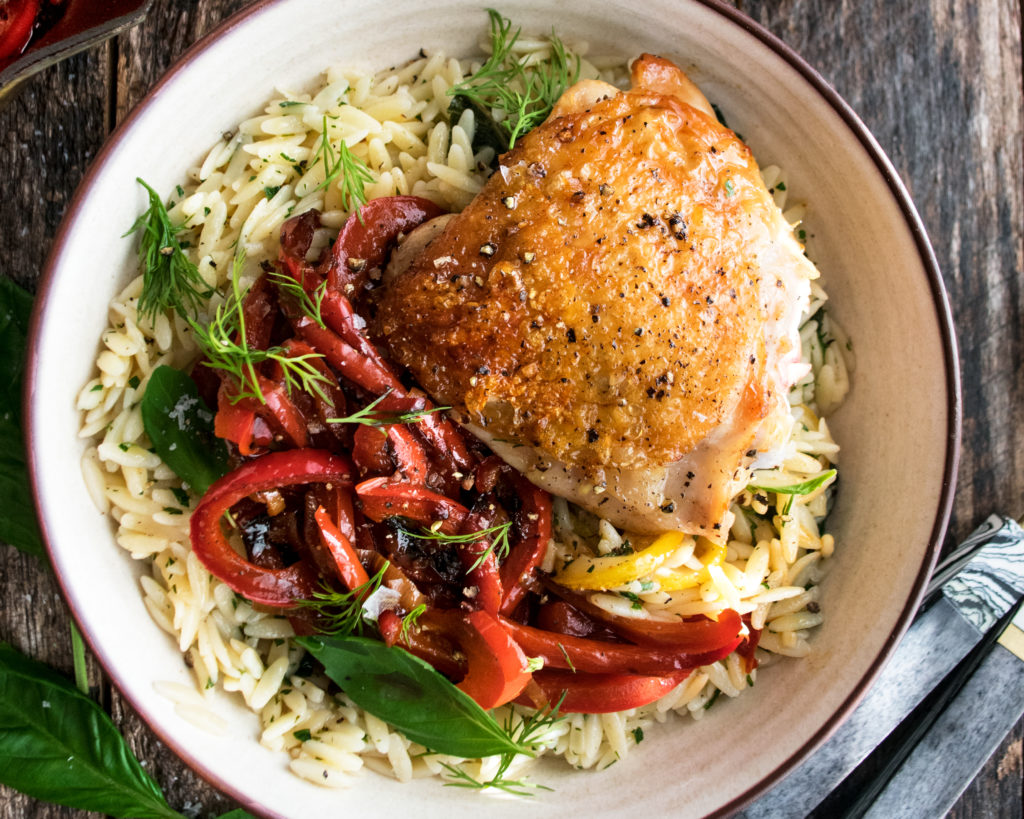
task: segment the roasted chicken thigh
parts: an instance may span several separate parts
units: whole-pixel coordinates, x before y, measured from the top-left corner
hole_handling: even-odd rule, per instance
[[[717,120],[703,96],[676,65],[646,54],[632,65],[632,88],[624,92],[604,83],[585,81],[567,90],[546,122],[519,140],[469,207],[442,223],[424,225],[395,256],[378,296],[372,329],[388,350],[439,402],[452,406],[466,426],[533,481],[632,532],[654,533],[674,528],[722,541],[730,525],[729,503],[756,457],[779,449],[790,433],[787,390],[800,373],[798,324],[816,273],[769,193],[747,146]]]

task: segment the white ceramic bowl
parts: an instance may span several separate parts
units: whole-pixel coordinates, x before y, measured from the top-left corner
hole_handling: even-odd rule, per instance
[[[346,792],[322,790],[289,774],[286,757],[258,745],[256,716],[227,696],[217,700],[231,732],[216,739],[180,718],[152,686],[153,680],[191,680],[174,643],[149,619],[137,581],[143,568],[115,546],[110,520],[95,511],[82,482],[75,394],[92,373],[108,300],[136,271],[133,243],[120,237],[144,206],[134,177],[141,175],[159,190],[171,190],[221,132],[258,111],[277,85],[302,88],[333,62],[381,68],[411,59],[421,46],[459,55],[475,54],[487,20],[474,0],[329,3],[325,0],[271,0],[249,8],[190,51],[110,139],[79,191],[55,245],[35,315],[28,400],[31,458],[41,520],[58,576],[87,640],[123,693],[165,742],[206,778],[257,812],[280,816],[393,815],[402,805],[422,816],[460,817],[528,810],[535,816],[635,814],[683,816],[732,811],[777,780],[826,737],[862,696],[912,616],[946,525],[957,456],[959,389],[951,321],[938,273],[917,214],[891,166],[855,115],[795,53],[734,11],[707,0],[503,2],[501,11],[528,30],[550,30],[591,42],[593,52],[633,56],[643,49],[676,59],[749,141],[762,164],[778,163],[788,171],[791,191],[810,202],[814,250],[831,296],[834,314],[854,340],[858,364],[849,400],[834,418],[834,434],[842,445],[842,485],[830,524],[839,548],[824,591],[825,620],[808,660],[779,663],[760,676],[754,692],[718,706],[700,722],[681,721],[653,730],[627,760],[601,773],[577,773],[558,761],[544,766],[534,778],[554,788],[523,806],[421,780],[405,786],[367,772]]]

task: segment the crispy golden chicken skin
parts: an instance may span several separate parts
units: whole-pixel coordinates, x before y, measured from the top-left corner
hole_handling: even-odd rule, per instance
[[[676,66],[660,58],[644,55],[633,65],[633,88],[626,92],[590,80],[568,89],[547,121],[520,140],[471,204],[445,224],[404,270],[391,270],[379,301],[373,329],[389,350],[439,402],[450,405],[507,460],[538,483],[633,531],[654,532],[677,528],[721,540],[729,527],[728,505],[755,453],[780,446],[789,430],[785,395],[798,354],[797,324],[814,272],[767,191],[748,147],[715,119],[702,95]]]

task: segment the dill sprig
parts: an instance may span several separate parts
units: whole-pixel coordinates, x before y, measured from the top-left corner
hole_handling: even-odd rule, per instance
[[[393,412],[375,411],[376,407],[393,391],[389,389],[369,404],[346,417],[325,419],[329,423],[344,423],[361,424],[377,428],[398,424],[411,424],[421,422],[428,416],[434,413],[452,409],[448,406],[436,407],[427,409]]]
[[[507,557],[510,547],[509,532],[512,525],[510,521],[475,532],[456,535],[445,534],[438,529],[439,523],[430,528],[424,529],[418,533],[406,532],[409,536],[419,539],[438,541],[445,544],[458,545],[471,544],[486,538],[490,538],[490,545],[476,560],[467,571],[473,571],[481,565],[492,552],[498,561],[502,561]]]
[[[274,361],[280,365],[289,394],[294,389],[315,393],[325,400],[329,400],[321,385],[327,378],[310,362],[323,356],[317,353],[289,356],[283,347],[277,346],[264,350],[250,348],[247,342],[243,304],[246,292],[241,289],[240,275],[244,260],[244,253],[238,253],[234,259],[229,291],[224,301],[215,311],[210,323],[204,327],[194,319],[186,317],[193,330],[197,343],[205,353],[207,366],[225,371],[234,377],[239,389],[232,400],[236,403],[246,396],[265,404],[266,400],[260,388],[256,366],[264,361]]]
[[[146,189],[150,206],[124,235],[141,232],[139,257],[143,272],[143,285],[138,304],[138,313],[152,321],[160,313],[172,308],[184,317],[194,316],[215,291],[202,278],[196,266],[187,257],[177,236],[186,229],[186,225],[172,225],[167,209],[158,194],[140,177],[137,182]]]
[[[324,114],[320,144],[316,152],[317,160],[323,164],[326,178],[313,190],[325,190],[340,177],[341,200],[343,209],[349,212],[353,211],[353,203],[357,203],[355,209],[359,222],[363,224],[361,208],[366,202],[365,185],[375,180],[368,166],[350,151],[344,139],[340,140],[337,152],[331,144],[328,129],[327,116]]]
[[[409,637],[409,631],[417,626],[420,616],[426,612],[427,608],[426,604],[419,604],[405,615],[402,619],[402,625],[400,631],[400,641],[407,642]]]
[[[566,696],[564,692],[556,704],[539,710],[529,716],[521,716],[513,709],[505,719],[502,727],[513,743],[530,751],[529,755],[535,755],[543,742],[545,737],[559,721],[565,718],[558,714]],[[446,786],[478,789],[495,788],[517,796],[532,796],[535,790],[553,790],[545,785],[504,778],[518,753],[510,751],[501,755],[498,769],[490,780],[483,781],[477,780],[460,767],[446,763],[441,763],[454,780],[446,782]]]
[[[319,632],[331,636],[363,635],[366,623],[363,607],[366,600],[381,587],[385,573],[390,564],[386,560],[377,572],[364,583],[349,592],[337,592],[325,586],[323,592],[314,592],[311,599],[297,601],[298,607],[316,610],[321,616],[321,620],[318,624]]]
[[[562,93],[579,78],[580,58],[575,57],[575,67],[570,67],[571,59],[563,43],[553,32],[549,38],[551,53],[548,58],[532,63],[523,58],[517,59],[511,52],[521,33],[520,27],[513,32],[511,21],[493,9],[489,9],[491,55],[474,75],[448,90],[450,96],[461,96],[483,108],[501,112],[504,116],[501,125],[507,133],[509,150],[513,147],[518,138],[545,120]]]
[[[316,322],[322,328],[326,327],[322,316],[322,304],[326,293],[327,283],[326,279],[317,287],[312,296],[294,278],[276,269],[267,273],[268,278],[276,284],[278,288],[290,294],[298,303],[302,311]]]

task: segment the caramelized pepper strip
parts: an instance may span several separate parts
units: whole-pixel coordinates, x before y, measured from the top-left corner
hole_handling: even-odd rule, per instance
[[[457,534],[460,526],[468,514],[466,507],[421,485],[391,482],[389,478],[373,478],[357,485],[355,491],[362,504],[363,512],[369,519],[379,522],[392,517],[404,517],[426,527],[437,521],[441,521],[440,531],[450,535]]]
[[[713,651],[730,642],[739,634],[742,624],[740,617],[734,610],[728,609],[721,612],[716,620],[701,616],[692,620],[670,621],[623,617],[612,614],[594,604],[584,595],[566,589],[547,577],[541,576],[541,581],[546,588],[590,617],[606,625],[618,634],[634,643],[653,646],[666,646],[693,652]]]
[[[442,460],[442,466],[447,470],[467,474],[475,466],[475,461],[461,432],[455,424],[441,413],[434,412],[422,416],[417,422],[418,429],[433,449]],[[407,412],[433,409],[435,405],[425,396],[407,392],[400,385],[383,397],[377,406],[381,411],[392,412]]]
[[[369,581],[369,576],[361,564],[355,550],[350,541],[340,530],[331,519],[324,507],[320,506],[315,513],[315,519],[319,530],[321,542],[330,553],[337,569],[338,575],[347,588],[351,591]]]
[[[276,423],[293,447],[298,448],[305,448],[308,444],[307,429],[309,425],[308,420],[288,394],[287,390],[281,382],[257,376],[258,385],[265,402],[260,412],[266,412]]]
[[[424,613],[418,621],[429,629],[435,628],[450,636],[466,656],[466,674],[457,686],[476,701],[482,708],[490,709],[511,701],[521,693],[531,678],[527,657],[506,628],[494,615],[482,610],[466,613],[455,611],[442,611],[434,609]]]
[[[503,594],[501,613],[508,616],[515,610],[528,592],[526,583],[543,559],[551,539],[552,525],[551,495],[535,486],[514,470],[510,470],[514,484],[522,504],[519,515],[525,533],[511,549],[501,568],[501,579]]]
[[[285,272],[302,285],[308,293],[313,293],[322,281],[322,276],[314,270],[306,260],[306,256],[312,244],[316,230],[320,228],[320,212],[312,210],[290,219],[282,225],[280,239],[279,263]]]
[[[459,679],[465,675],[465,662],[459,662],[455,644],[446,636],[433,629],[420,625],[407,629],[403,636],[403,620],[395,611],[386,610],[381,612],[378,618],[378,628],[385,643],[389,646],[399,646],[428,663],[438,671],[452,679]]]
[[[375,395],[380,395],[390,390],[400,389],[401,386],[390,369],[364,356],[338,336],[334,331],[322,327],[310,316],[301,316],[294,319],[293,325],[297,333],[317,352],[322,354],[339,373],[354,384]]]
[[[466,574],[468,586],[477,590],[470,603],[496,616],[502,603],[502,587],[496,558],[493,552],[491,539],[485,537],[475,542],[459,544],[458,554]],[[495,515],[493,504],[488,504],[480,511],[475,509],[466,517],[460,528],[459,534],[470,534],[490,528],[494,524]]]
[[[607,713],[633,709],[647,705],[661,698],[689,676],[690,671],[681,671],[665,676],[649,676],[629,674],[594,674],[552,669],[542,669],[533,673],[533,679],[544,693],[550,706],[561,700],[560,713]],[[520,696],[515,702],[537,708],[537,703],[526,697]]]
[[[361,206],[358,215],[350,216],[341,229],[328,257],[321,262],[320,273],[327,278],[329,288],[346,296],[363,292],[372,269],[383,267],[393,246],[398,240],[400,234],[407,233],[427,220],[443,214],[443,210],[431,201],[415,196],[394,196],[375,199]]]
[[[692,669],[715,662],[729,655],[743,640],[739,636],[713,650],[697,653],[667,647],[639,646],[605,642],[597,640],[549,632],[517,623],[504,617],[498,618],[527,655],[542,658],[546,667],[560,668],[589,673],[623,673],[654,676],[662,676]]]
[[[336,291],[328,290],[324,295],[321,302],[321,315],[326,326],[335,332],[348,344],[379,367],[386,370],[390,369],[384,358],[377,349],[366,337],[362,331],[365,326],[365,321],[355,313],[349,300]]]
[[[257,492],[310,483],[330,483],[343,486],[352,486],[354,468],[347,458],[321,450],[298,449],[271,453],[247,462],[212,485],[192,514],[190,527],[191,541],[196,555],[211,573],[235,591],[253,602],[278,608],[291,607],[297,600],[309,598],[318,587],[317,574],[302,562],[280,570],[271,570],[260,568],[237,554],[230,545],[221,528],[222,519],[235,503]]]

